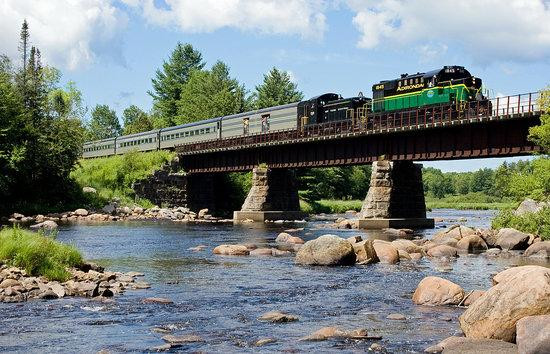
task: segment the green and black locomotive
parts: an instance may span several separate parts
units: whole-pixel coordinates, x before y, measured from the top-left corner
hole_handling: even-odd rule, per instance
[[[372,112],[387,112],[421,108],[445,104],[455,104],[457,110],[464,109],[465,103],[475,101],[484,102],[485,98],[481,93],[482,80],[473,76],[463,66],[444,66],[443,68],[424,73],[404,74],[398,79],[382,81],[372,87],[373,95]]]

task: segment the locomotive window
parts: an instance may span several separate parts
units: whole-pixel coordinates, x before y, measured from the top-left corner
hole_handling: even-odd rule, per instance
[[[402,83],[400,80],[398,83],[398,87],[401,87]]]
[[[415,84],[418,84],[419,80],[417,77],[415,80]]]
[[[249,118],[243,118],[243,134],[245,135],[249,133]]]
[[[200,132],[200,134],[204,134],[204,129],[201,129]]]

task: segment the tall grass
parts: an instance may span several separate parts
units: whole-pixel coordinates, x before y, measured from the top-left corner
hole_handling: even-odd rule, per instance
[[[81,254],[74,246],[61,243],[52,238],[40,233],[35,233],[14,227],[0,230],[0,260],[8,264],[22,268],[30,275],[37,276],[43,275],[50,280],[66,281],[71,275],[66,268],[80,265],[83,261]]]
[[[309,214],[322,213],[344,213],[349,210],[360,211],[362,206],[362,200],[327,200],[323,199],[318,201],[312,202],[307,202],[303,200],[300,200],[300,205],[301,211]]]
[[[145,178],[151,175],[154,171],[159,169],[173,158],[174,154],[168,151],[160,150],[161,151],[143,152],[132,151],[123,155],[113,156],[103,158],[80,160],[77,168],[71,173],[71,177],[82,187],[87,186],[95,188],[98,192],[97,195],[88,195],[88,202],[94,206],[98,207],[103,206],[106,202],[115,198],[120,199],[123,204],[131,204],[136,203],[146,207],[152,207],[151,203],[145,200],[135,199],[134,192],[131,187],[134,182]]]
[[[510,199],[490,196],[480,192],[472,192],[464,195],[452,195],[441,198],[436,198],[430,195],[426,196],[426,205],[427,209],[439,209],[444,208],[464,210],[479,210],[500,209],[498,210],[513,208],[518,203]]]

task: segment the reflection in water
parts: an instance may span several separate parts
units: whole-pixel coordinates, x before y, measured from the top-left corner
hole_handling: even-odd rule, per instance
[[[296,266],[292,257],[226,257],[212,255],[212,249],[222,243],[252,243],[262,247],[273,247],[275,238],[280,231],[290,228],[306,228],[293,234],[308,240],[329,233],[347,237],[360,234],[365,238],[392,239],[396,237],[376,231],[323,229],[318,227],[331,221],[321,220],[306,224],[286,225],[197,226],[167,223],[131,223],[73,226],[61,229],[58,237],[61,241],[73,243],[82,250],[86,258],[97,262],[114,271],[142,271],[153,289],[128,292],[111,302],[102,303],[95,300],[70,298],[46,302],[36,301],[17,305],[0,303],[0,350],[22,352],[95,352],[104,349],[114,352],[145,351],[162,343],[161,337],[167,330],[177,334],[198,334],[206,341],[187,345],[180,350],[196,350],[209,352],[304,351],[328,352],[340,349],[348,352],[365,351],[373,341],[353,341],[302,342],[298,339],[324,326],[340,326],[346,329],[367,328],[370,334],[384,337],[379,342],[391,352],[419,351],[441,339],[459,332],[457,318],[463,310],[455,307],[433,308],[413,305],[410,299],[419,281],[427,275],[440,275],[463,286],[466,291],[489,288],[491,275],[513,264],[536,263],[517,257],[464,256],[452,261],[431,261],[405,262],[395,265],[382,264],[333,268]],[[493,212],[437,210],[431,216],[448,220],[437,225],[442,227],[460,222],[477,227],[487,227]],[[256,321],[260,315],[271,310],[287,311],[300,317],[300,321],[277,325]],[[154,296],[171,298],[173,305],[143,304],[141,299]],[[278,342],[259,348],[253,346],[254,341],[266,337],[276,338]],[[406,321],[393,321],[385,319],[389,313],[400,313],[406,316]],[[430,238],[436,230],[423,230],[419,235]],[[199,245],[206,245],[204,251],[188,250]]]

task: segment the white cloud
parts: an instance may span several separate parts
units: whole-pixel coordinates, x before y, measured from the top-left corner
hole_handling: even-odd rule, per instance
[[[154,0],[121,0],[128,5],[140,8],[145,18],[151,23],[163,26],[176,26],[181,30],[187,32],[211,32],[221,28],[228,27],[249,31],[272,34],[297,34],[304,38],[321,39],[326,29],[324,10],[326,6],[324,0],[255,0],[164,0],[164,6],[158,7]]]
[[[550,57],[550,6],[547,0],[472,0],[458,1],[420,0],[346,0],[347,5],[356,13],[353,19],[353,23],[360,33],[357,47],[369,49],[384,45],[399,46],[421,46],[435,42],[448,47],[459,47],[479,62],[539,60]]]
[[[111,0],[57,0],[53,1],[35,0],[0,0],[0,53],[4,53],[13,58],[18,58],[17,49],[21,24],[25,18],[29,24],[31,44],[37,46],[43,54],[44,59],[47,63],[72,69],[95,62],[99,56],[107,56],[121,64],[125,64],[121,52],[119,31],[126,26],[128,20],[125,14],[112,5]]]

